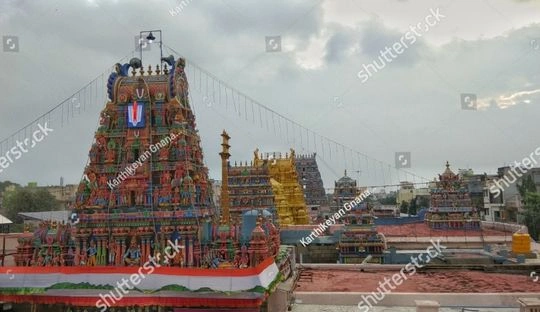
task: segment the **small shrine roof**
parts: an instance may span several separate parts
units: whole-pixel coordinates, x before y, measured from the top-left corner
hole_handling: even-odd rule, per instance
[[[2,215],[0,215],[0,224],[12,224],[13,222],[7,218]]]
[[[70,211],[64,210],[60,210],[62,211],[54,211],[32,212],[21,212],[17,214],[23,217],[23,218],[27,220],[49,221],[66,222],[66,223],[69,221]]]
[[[347,177],[347,172],[345,169],[344,176],[340,178],[337,182],[339,184],[354,184],[355,182],[355,180],[354,180],[348,176]]]
[[[245,215],[252,216],[257,216],[260,214],[261,210],[256,209],[252,209],[254,210],[246,211],[247,212],[243,213],[244,217]],[[265,209],[262,209],[262,213],[263,217],[267,217],[272,216],[272,213]]]

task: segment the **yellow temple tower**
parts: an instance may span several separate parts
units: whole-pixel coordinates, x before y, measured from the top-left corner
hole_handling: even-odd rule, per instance
[[[286,153],[284,158],[280,153],[278,158],[275,153],[269,157],[268,153],[264,159],[262,155],[259,157],[258,148],[254,153],[254,159],[253,166],[258,167],[267,166],[270,178],[270,183],[275,197],[274,202],[279,218],[280,225],[296,225],[309,224],[309,218],[304,196],[303,190],[298,181],[297,173],[295,163],[295,152],[292,148],[290,154]]]

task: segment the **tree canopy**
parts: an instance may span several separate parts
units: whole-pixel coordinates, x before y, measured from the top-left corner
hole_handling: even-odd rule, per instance
[[[523,198],[524,208],[524,213],[523,211],[524,219],[524,224],[528,227],[529,233],[533,239],[538,240],[539,236],[540,224],[540,193],[534,192],[527,192]]]
[[[4,193],[3,206],[8,218],[12,220],[15,223],[22,223],[22,219],[18,215],[19,212],[34,212],[58,210],[61,207],[59,202],[46,189],[27,187],[20,187],[12,191]]]
[[[388,195],[385,197],[380,199],[379,202],[383,205],[395,205],[396,203],[396,195],[395,195],[391,194],[393,195]]]
[[[10,181],[5,181],[1,182],[0,180],[0,193],[5,191],[6,188],[12,185],[17,186],[15,187],[20,187],[20,185],[16,183],[14,183]]]

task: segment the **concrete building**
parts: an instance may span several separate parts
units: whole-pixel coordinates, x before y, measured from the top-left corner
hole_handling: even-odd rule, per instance
[[[434,183],[430,183],[430,187],[419,188],[415,188],[413,183],[405,181],[400,182],[400,187],[398,191],[396,197],[396,203],[399,208],[403,202],[410,204],[414,199],[424,198],[429,202],[430,196],[430,188],[434,188]]]
[[[69,184],[64,186],[61,185],[57,186],[49,186],[39,187],[47,190],[60,204],[63,210],[69,209],[70,205],[74,202],[78,186],[74,184]]]
[[[523,222],[518,217],[523,211],[522,199],[519,193],[517,186],[522,184],[524,178],[531,176],[536,186],[536,191],[540,190],[540,168],[525,169],[527,168],[516,169],[515,167],[506,166],[498,168],[497,176],[492,179],[491,184],[496,186],[501,192],[504,209],[501,213],[500,217],[501,221],[514,222]]]
[[[390,218],[399,217],[400,215],[400,210],[398,206],[396,205],[387,205],[375,204],[372,211],[373,211],[373,215],[378,218]]]
[[[396,203],[399,207],[403,202],[409,203],[413,200],[414,196],[414,184],[411,182],[405,181],[401,181],[400,183],[400,187],[397,193],[396,199]]]
[[[212,194],[212,198],[217,210],[216,212],[219,213],[220,211],[221,190],[222,183],[221,180],[218,180],[210,179],[211,188]]]

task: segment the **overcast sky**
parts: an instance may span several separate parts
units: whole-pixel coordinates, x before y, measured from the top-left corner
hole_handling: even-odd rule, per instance
[[[18,52],[0,50],[0,137],[4,138],[49,110],[111,67],[134,50],[134,36],[142,30],[162,29],[164,43],[235,88],[300,124],[380,161],[383,165],[362,162],[349,152],[317,150],[325,185],[330,186],[347,170],[364,185],[374,185],[412,178],[389,172],[388,166],[395,166],[395,152],[411,152],[411,172],[430,179],[442,171],[447,159],[454,169],[470,168],[479,173],[495,173],[498,167],[521,160],[540,146],[538,124],[540,113],[540,2],[500,0],[467,1],[327,0],[320,1],[278,0],[266,1],[192,0],[174,15],[170,14],[181,2],[171,0],[0,0],[0,35],[18,37]],[[100,111],[105,103],[98,95],[106,88],[98,78],[98,90],[87,92],[81,111],[72,112],[70,123],[62,126],[57,119],[49,136],[0,173],[0,180],[11,180],[20,183],[58,184],[62,176],[66,183],[78,183],[85,165]],[[314,149],[254,125],[219,105],[205,105],[201,92],[190,90],[207,163],[212,177],[219,178],[219,134],[224,128],[232,135],[232,161],[250,160],[256,146],[262,151],[285,151],[294,146],[298,153],[311,153]],[[365,81],[357,73],[380,58],[380,51],[392,46],[410,31],[410,25],[416,25],[437,10],[442,17],[433,25],[419,30],[414,43],[408,39],[406,48]],[[281,36],[281,52],[266,52],[265,36]],[[462,110],[461,94],[476,94],[477,110]],[[159,63],[154,50],[143,57],[145,65]],[[12,40],[2,48],[14,46]]]

